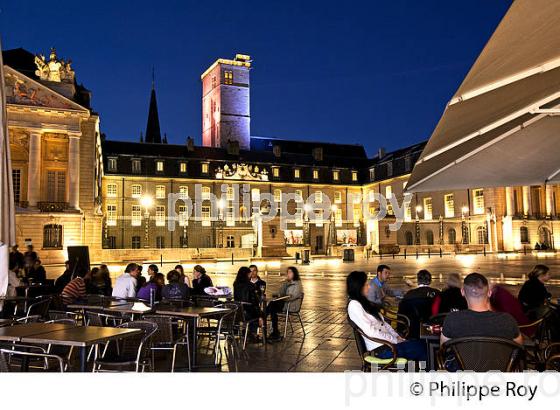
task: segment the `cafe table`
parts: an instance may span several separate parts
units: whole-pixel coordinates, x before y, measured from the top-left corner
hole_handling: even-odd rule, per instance
[[[62,330],[75,326],[71,324],[59,323],[28,323],[26,324],[21,324],[10,326],[0,327],[0,341],[13,343],[22,342],[23,338],[54,331]],[[22,370],[26,371],[28,366],[28,358],[24,357],[22,361]]]
[[[51,345],[74,347],[78,348],[80,360],[80,372],[85,372],[87,363],[87,352],[89,347],[103,343],[136,335],[143,331],[140,329],[131,329],[107,327],[87,326],[73,326],[49,332],[26,336],[21,338],[21,342]]]
[[[434,332],[429,324],[423,323],[420,327],[420,339],[425,341],[427,346],[428,359],[427,368],[426,370],[437,370],[437,366],[436,359],[440,346],[440,337],[441,331],[437,332]]]
[[[261,307],[263,314],[263,342],[266,346],[267,340],[267,330],[268,330],[266,309],[268,305],[273,302],[280,302],[278,301],[288,302],[290,298],[290,295],[282,296],[275,296],[273,295],[272,299],[268,300],[265,292],[261,298]]]
[[[197,324],[200,318],[210,318],[228,310],[223,308],[194,306],[188,307],[178,307],[166,306],[160,308],[156,306],[156,314],[176,317],[181,319],[188,320],[191,325],[191,346],[190,350],[191,358],[191,367],[196,367],[197,345]]]

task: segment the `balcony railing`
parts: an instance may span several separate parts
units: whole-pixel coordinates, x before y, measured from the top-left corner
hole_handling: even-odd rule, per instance
[[[41,201],[43,202],[38,202],[37,206],[40,211],[43,212],[63,212],[67,210],[68,208],[68,202]]]

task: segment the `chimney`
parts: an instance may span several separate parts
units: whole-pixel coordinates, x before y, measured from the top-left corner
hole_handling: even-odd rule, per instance
[[[188,138],[187,136],[187,151],[189,152],[193,152],[194,150],[194,142],[193,138],[189,136]]]
[[[317,161],[322,161],[323,159],[323,148],[321,147],[315,147],[314,149],[313,147],[313,152],[312,152],[314,160]]]
[[[380,159],[385,156],[386,152],[384,147],[380,147],[378,150],[378,158]]]
[[[228,155],[240,156],[239,155],[239,141],[233,140],[235,141],[229,140],[227,142],[227,151]]]
[[[274,145],[273,148],[273,153],[276,158],[280,158],[281,154],[281,149],[280,145]]]

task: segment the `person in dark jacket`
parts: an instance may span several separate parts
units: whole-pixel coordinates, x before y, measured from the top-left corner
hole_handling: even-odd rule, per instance
[[[551,296],[551,295],[546,288],[545,283],[551,278],[549,269],[546,265],[538,264],[533,269],[528,276],[529,279],[524,283],[519,293],[518,298],[522,305],[530,320],[534,320],[539,318],[547,311],[546,302]]]
[[[262,317],[260,306],[260,301],[259,292],[254,284],[250,280],[251,270],[247,267],[244,266],[239,269],[235,280],[233,284],[233,290],[234,300],[237,302],[243,302],[243,310],[245,320],[250,320]],[[251,333],[251,339],[255,340],[258,339],[256,332],[258,325],[257,321],[254,321],[248,326]]]
[[[186,300],[190,295],[190,290],[188,286],[184,282],[184,277],[179,271],[175,269],[168,272],[167,277],[168,284],[163,287],[162,292],[162,299],[179,300]]]
[[[438,295],[434,298],[432,306],[432,315],[447,313],[454,311],[464,310],[468,308],[467,302],[461,292],[462,282],[461,276],[457,273],[450,273],[447,278],[446,288]]]
[[[195,265],[193,270],[192,293],[196,295],[205,295],[204,289],[208,287],[212,287],[213,285],[211,278],[206,274],[206,270],[200,265]]]
[[[61,276],[60,276],[56,279],[54,284],[56,293],[60,294],[66,285],[71,281],[72,277],[72,272],[70,269],[70,265],[69,261],[65,261],[65,270]]]
[[[101,265],[98,267],[96,267],[91,270],[91,276],[90,280],[86,282],[86,288],[87,294],[110,296],[112,295],[112,286],[110,276],[108,269],[106,265]]]
[[[417,272],[417,279],[418,287],[407,292],[399,304],[398,313],[407,316],[410,321],[409,338],[414,339],[419,338],[420,330],[420,325],[428,320],[431,316],[433,302],[435,297],[440,294],[440,290],[430,287],[432,276],[428,270],[423,269]]]
[[[24,261],[24,255],[18,250],[18,246],[17,244],[13,245],[13,246],[9,255],[9,266],[15,266],[20,269],[23,269],[25,264]]]
[[[259,294],[260,298],[264,292],[265,294],[266,288],[266,282],[259,277],[258,272],[258,267],[253,264],[249,266],[250,272],[250,280],[252,284],[254,284]]]
[[[45,283],[46,279],[46,273],[45,269],[42,265],[40,259],[36,259],[34,263],[27,273],[26,276],[28,283]]]

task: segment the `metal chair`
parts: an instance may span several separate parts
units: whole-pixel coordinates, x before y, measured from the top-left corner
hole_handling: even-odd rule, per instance
[[[48,319],[49,321],[62,319],[72,319],[76,321],[79,319],[79,315],[75,312],[71,312],[56,310],[49,310],[48,313]]]
[[[383,370],[391,370],[404,369],[408,359],[398,357],[395,345],[385,340],[371,337],[367,335],[348,317],[347,319],[353,331],[354,336],[358,352],[362,360],[362,371]],[[386,346],[391,350],[392,356],[390,359],[384,359],[376,357],[373,352],[368,351],[365,343],[365,339]]]
[[[447,312],[445,313],[440,313],[432,316],[428,319],[427,323],[431,324],[432,325],[443,325],[443,323],[445,319],[448,315],[449,313]]]
[[[290,315],[297,317],[301,326],[303,333],[304,338],[306,335],[305,327],[300,314],[302,304],[303,306],[304,292],[300,297],[290,299],[285,302],[285,307],[284,305],[285,310],[277,314],[280,316],[285,316],[284,338],[286,338],[288,325],[289,323],[291,331],[293,334],[293,327],[291,322]],[[290,306],[294,306],[298,301],[300,301],[297,309],[290,311]]]
[[[51,297],[48,297],[33,303],[28,307],[26,312],[26,316],[32,316],[37,315],[41,317],[43,319],[47,317],[47,315],[51,301]]]
[[[217,324],[214,326],[205,326],[197,327],[197,332],[200,337],[208,336],[210,340],[214,341],[213,351],[214,359],[214,363],[216,366],[221,362],[222,352],[221,354],[220,342],[223,334],[228,339],[228,335],[231,331],[230,327],[235,323],[235,316],[237,309],[237,305],[231,304],[232,306],[226,310],[215,314],[208,318],[208,322],[212,319]]]
[[[25,316],[17,319],[12,322],[12,325],[22,324],[38,322],[43,318],[39,315],[32,315],[30,316]]]
[[[166,350],[171,350],[172,352],[171,372],[175,371],[177,347],[180,346],[186,346],[187,350],[188,366],[189,372],[191,369],[191,364],[188,325],[184,327],[185,333],[178,337],[174,337],[174,326],[177,323],[172,316],[156,315],[145,315],[144,320],[153,322],[157,324],[157,330],[151,340],[152,364],[153,362],[155,367],[155,351]]]
[[[511,372],[523,369],[524,347],[508,339],[493,337],[464,337],[450,340],[444,343],[439,351],[438,358],[438,365],[441,370],[447,370],[445,364],[447,358],[451,357],[455,359],[458,369],[456,370],[468,370],[480,372],[494,371]]]
[[[157,324],[151,321],[139,320],[120,324],[117,328],[138,329],[143,330],[139,334],[123,338],[119,344],[120,348],[118,353],[112,352],[108,352],[109,343],[104,350],[101,358],[95,358],[93,368],[93,372],[108,371],[117,371],[133,367],[136,373],[140,370],[145,371],[146,367],[153,369],[149,352],[150,342],[152,337],[157,330]]]
[[[57,355],[40,353],[25,352],[21,351],[5,349],[0,349],[0,372],[11,372],[11,367],[9,364],[9,359],[13,356],[17,356],[21,358],[34,358],[41,359],[48,362],[49,358],[58,362],[59,369],[61,373],[65,371],[65,364],[63,359]]]

